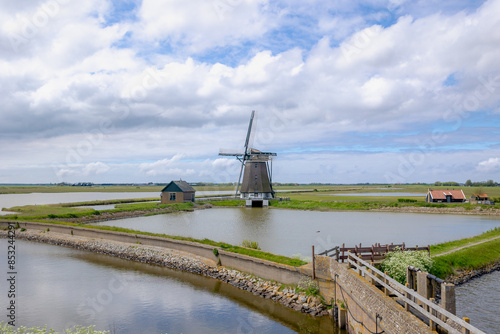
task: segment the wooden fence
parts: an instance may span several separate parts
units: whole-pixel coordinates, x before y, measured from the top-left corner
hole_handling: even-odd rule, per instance
[[[349,247],[345,247],[345,243],[339,249],[340,254],[337,256],[336,260],[340,262],[346,262],[348,257],[347,253],[350,252],[364,260],[368,261],[372,263],[379,263],[385,258],[386,254],[397,249],[404,251],[427,251],[430,256],[430,246],[419,247],[418,245],[414,247],[406,247],[404,242],[401,244],[390,244],[381,245],[380,243],[373,245],[369,247],[362,247],[361,242],[359,246]]]
[[[359,257],[349,252],[347,256],[347,261],[350,267],[356,271],[359,275],[364,277],[375,285],[379,285],[382,290],[388,296],[393,296],[402,302],[407,310],[411,309],[415,312],[420,313],[427,321],[430,327],[434,330],[437,325],[449,332],[449,334],[454,333],[460,334],[464,333],[479,334],[485,334],[485,333],[471,325],[464,320],[449,312],[440,306],[420,295],[408,287],[404,286]],[[451,327],[450,319],[456,325]],[[460,328],[459,330],[455,326]]]

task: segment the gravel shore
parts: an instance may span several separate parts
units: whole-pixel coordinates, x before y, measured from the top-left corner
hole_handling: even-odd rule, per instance
[[[62,246],[114,256],[125,259],[168,267],[206,276],[220,280],[264,298],[273,300],[299,312],[307,313],[313,316],[325,316],[330,314],[325,306],[318,297],[306,296],[303,292],[298,292],[294,289],[280,289],[281,284],[276,282],[266,280],[238,271],[219,266],[212,260],[185,252],[158,247],[118,242],[109,240],[87,238],[51,232],[25,231],[16,230],[16,239],[26,240]],[[0,238],[7,238],[7,231],[0,231]]]

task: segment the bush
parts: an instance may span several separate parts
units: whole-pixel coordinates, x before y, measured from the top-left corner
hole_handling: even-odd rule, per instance
[[[261,248],[259,246],[258,242],[254,241],[246,240],[247,239],[243,240],[243,241],[240,246],[253,249],[260,250]]]
[[[309,278],[302,278],[299,282],[297,286],[298,290],[303,291],[308,295],[315,296],[319,295],[319,286],[317,285],[315,281],[314,281]]]
[[[408,266],[412,266],[420,269],[423,271],[431,272],[433,265],[433,260],[428,256],[427,252],[423,251],[403,251],[396,249],[395,251],[387,254],[386,257],[381,264],[381,271],[388,272],[388,275],[394,279],[404,285],[406,281],[406,272]]]
[[[410,199],[398,198],[398,202],[410,203],[414,203],[418,201],[415,199]]]

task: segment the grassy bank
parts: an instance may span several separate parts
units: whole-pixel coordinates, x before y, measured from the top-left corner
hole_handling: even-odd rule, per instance
[[[496,208],[500,208],[498,205],[493,206],[483,205],[482,206],[467,204],[455,204],[433,203],[420,202],[410,203],[398,202],[397,199],[393,202],[381,201],[329,201],[292,199],[289,201],[282,201],[272,200],[270,205],[274,207],[290,209],[311,210],[325,211],[334,210],[349,210],[360,211],[377,209],[409,207],[424,208],[462,208],[466,211],[473,210],[480,206],[483,210],[492,210]]]
[[[433,274],[444,279],[451,275],[455,274],[459,271],[480,269],[500,261],[500,239],[496,239],[491,241],[486,242],[473,246],[445,255],[434,258]]]
[[[131,212],[135,211],[140,212],[145,215],[159,214],[172,212],[185,211],[193,211],[194,203],[161,204],[154,202],[126,203],[116,205],[115,209],[101,210],[96,210],[92,208],[86,208],[74,207],[73,205],[103,205],[110,204],[109,201],[95,201],[88,204],[89,202],[46,205],[32,205],[8,208],[9,211],[16,212],[16,214],[4,216],[3,219],[9,219],[31,221],[45,221],[53,219],[71,219],[92,216],[99,216],[104,213],[109,214],[124,212]]]
[[[123,228],[110,226],[96,225],[84,225],[65,222],[53,221],[51,222],[43,222],[48,224],[81,227],[89,229],[127,233],[137,235],[144,235],[170,239],[186,241],[198,243],[220,248],[226,251],[245,255],[278,263],[298,267],[308,263],[296,258],[292,258],[258,250],[233,245],[223,242],[214,241],[209,239],[199,239],[188,237],[177,236],[164,234],[154,233]]]
[[[496,237],[500,236],[500,227],[497,227],[482,234],[468,238],[461,239],[435,245],[431,245],[431,256],[434,257],[446,252],[457,248],[466,246]]]
[[[431,253],[434,263],[432,273],[435,275],[444,279],[451,275],[455,274],[459,271],[480,269],[492,264],[500,262],[500,238],[488,241],[485,241],[500,236],[500,228],[497,227],[480,235],[472,237],[448,242],[431,246]],[[439,255],[444,253],[462,247],[467,247],[447,254]],[[481,243],[474,245],[480,241]]]

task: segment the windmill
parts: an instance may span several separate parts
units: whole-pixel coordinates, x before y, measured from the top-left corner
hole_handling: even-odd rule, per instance
[[[240,190],[240,197],[247,200],[246,206],[267,206],[269,199],[274,198],[274,191],[272,188],[272,157],[278,155],[275,153],[267,152],[263,152],[253,148],[249,147],[249,143],[255,114],[255,111],[252,111],[249,124],[243,153],[237,152],[224,152],[221,150],[219,156],[235,156],[241,163],[241,165],[235,197],[238,195],[238,190]],[[243,174],[243,180],[240,184],[240,182]]]

